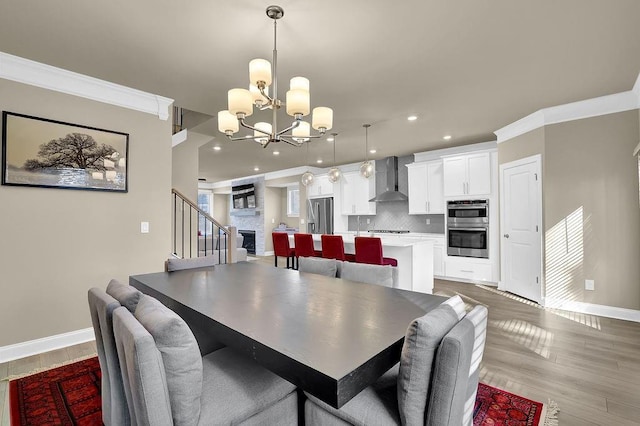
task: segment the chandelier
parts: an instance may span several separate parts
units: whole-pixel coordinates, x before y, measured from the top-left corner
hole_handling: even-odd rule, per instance
[[[241,140],[252,139],[266,148],[271,142],[284,142],[299,147],[313,138],[319,138],[332,128],[333,120],[333,112],[331,108],[325,107],[317,107],[313,109],[311,124],[302,119],[310,113],[309,80],[303,77],[293,77],[290,81],[290,89],[286,93],[285,103],[278,98],[277,75],[277,20],[283,17],[285,11],[279,6],[271,5],[266,10],[267,17],[273,19],[274,29],[274,45],[272,63],[264,59],[252,59],[249,64],[250,85],[249,90],[241,88],[235,88],[228,91],[228,110],[218,111],[218,129],[231,140]],[[259,110],[272,109],[272,118],[271,123],[259,122],[254,125],[247,124],[244,119],[252,114],[254,106]],[[286,113],[294,118],[293,124],[281,130],[278,130],[277,112],[282,106],[286,106]],[[238,131],[240,126],[252,130],[254,134],[241,137],[232,137]],[[310,127],[318,131],[320,135],[311,135]],[[271,85],[272,95],[268,94]]]

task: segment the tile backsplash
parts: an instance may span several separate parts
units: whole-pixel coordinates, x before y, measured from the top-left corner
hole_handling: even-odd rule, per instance
[[[388,202],[378,203],[376,210],[377,215],[364,216],[360,216],[360,231],[366,231],[370,229],[387,230],[408,230],[412,232],[429,233],[444,233],[444,214],[424,215],[408,215],[408,203],[405,201],[398,202]],[[358,216],[349,216],[348,223],[348,231],[358,231]],[[428,218],[431,224],[426,224]]]

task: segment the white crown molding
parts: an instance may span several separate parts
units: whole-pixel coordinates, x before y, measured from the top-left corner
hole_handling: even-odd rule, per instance
[[[0,78],[14,81],[25,84],[89,99],[151,114],[156,115],[162,120],[167,120],[169,116],[169,108],[173,102],[173,99],[168,98],[87,76],[5,53],[0,51]]]
[[[0,347],[0,364],[17,359],[42,353],[86,342],[95,340],[93,328],[87,328],[79,330],[38,339],[11,345]]]
[[[187,129],[185,129],[181,131],[172,135],[172,148],[187,140],[188,136],[188,134]]]
[[[557,309],[586,314],[594,315],[611,318],[636,322],[640,322],[640,310],[636,310],[624,308],[589,303],[557,299],[546,298],[544,304],[545,308]]]
[[[426,161],[437,160],[443,157],[447,156],[471,153],[474,152],[496,149],[497,145],[496,141],[485,142],[473,144],[435,150],[417,153],[414,154],[414,162],[422,162]]]
[[[494,132],[497,137],[497,143],[501,143],[523,134],[544,126],[554,124],[627,111],[640,108],[640,73],[632,90],[557,106],[547,108],[539,110],[529,115]]]

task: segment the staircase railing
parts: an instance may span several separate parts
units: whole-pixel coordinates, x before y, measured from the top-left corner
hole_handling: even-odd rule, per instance
[[[187,258],[211,255],[217,255],[219,264],[234,262],[237,245],[237,231],[235,227],[225,227],[204,211],[194,202],[174,188],[172,192],[173,212],[173,255],[180,258]],[[203,231],[199,226],[201,219],[206,224]],[[197,254],[194,256],[194,249]]]

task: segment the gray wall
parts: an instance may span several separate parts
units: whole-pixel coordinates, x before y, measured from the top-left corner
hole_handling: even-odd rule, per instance
[[[408,230],[412,232],[433,233],[444,233],[444,215],[408,215],[408,201],[402,202],[382,202],[376,205],[376,216],[360,216],[360,230],[376,229],[397,230]],[[398,157],[398,190],[406,195],[408,194],[408,170],[405,164],[414,163],[414,155],[406,155],[408,156]],[[386,183],[385,160],[376,160],[376,191],[378,194],[382,192],[386,189]],[[348,223],[348,231],[358,231],[358,218],[350,215]],[[367,219],[371,222],[367,225]],[[426,224],[428,218],[430,224]]]
[[[43,188],[0,186],[0,233],[2,240],[0,247],[0,346],[8,345],[91,327],[86,291],[93,286],[104,288],[112,277],[127,283],[129,275],[161,271],[170,250],[171,120],[163,121],[151,115],[0,79],[0,109],[29,115],[129,133],[129,193],[117,193]],[[150,234],[140,234],[140,221],[150,221]]]
[[[545,288],[546,297],[640,310],[640,227],[639,180],[637,159],[631,155],[640,138],[640,127],[638,110],[624,112],[552,125],[533,131],[498,145],[499,164],[505,163],[539,153],[543,155],[543,209]],[[595,291],[584,291],[584,279],[595,279]],[[556,250],[559,245],[565,250]]]

